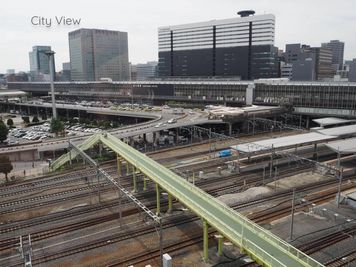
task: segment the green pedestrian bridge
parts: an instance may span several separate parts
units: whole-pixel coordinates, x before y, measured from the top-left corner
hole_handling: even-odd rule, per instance
[[[280,267],[278,266],[291,267],[307,266],[316,267],[324,266],[315,260],[260,226],[253,222],[215,198],[187,181],[172,171],[143,154],[109,133],[102,133],[93,135],[78,146],[83,151],[100,142],[112,150],[117,154],[119,175],[121,174],[122,166],[122,162],[126,162],[127,169],[131,166],[134,171],[133,175],[134,191],[137,187],[136,174],[140,173],[145,176],[144,183],[147,178],[156,183],[157,195],[157,213],[160,213],[160,190],[165,190],[168,194],[168,199],[169,209],[172,209],[172,197],[176,198],[179,202],[188,208],[203,220],[203,250],[204,260],[208,262],[208,231],[209,227],[213,227],[223,238],[219,238],[219,243],[225,237],[262,266]],[[78,156],[79,152],[75,150],[71,151],[63,155],[51,164],[52,171],[56,169]]]

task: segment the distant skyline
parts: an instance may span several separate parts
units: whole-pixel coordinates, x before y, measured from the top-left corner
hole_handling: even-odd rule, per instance
[[[70,1],[66,0],[58,1],[53,4],[43,0],[35,0],[29,1],[19,0],[15,2],[3,2],[2,7],[0,35],[0,73],[4,73],[8,69],[14,69],[18,71],[29,71],[29,53],[35,45],[50,45],[56,53],[56,70],[62,70],[62,63],[69,61],[68,32],[81,28],[94,28],[124,31],[128,32],[129,46],[129,61],[134,64],[158,60],[158,42],[157,31],[158,27],[179,24],[236,17],[239,10],[252,9],[258,14],[275,14],[276,20],[275,45],[280,49],[284,49],[286,43],[301,43],[313,46],[320,46],[322,42],[327,42],[336,39],[345,42],[345,61],[356,57],[356,41],[354,37],[356,30],[356,2],[351,0],[338,1],[332,0],[315,0],[311,1],[303,0],[296,1],[274,0],[222,0],[218,1],[206,0],[173,0],[169,1],[157,0],[146,1],[132,0]],[[51,27],[32,25],[30,19],[35,16],[51,19]],[[76,25],[63,25],[64,22],[75,23],[70,20],[64,20],[63,17],[76,19]],[[38,20],[34,23],[41,22],[46,20]],[[57,25],[58,21],[62,25]]]

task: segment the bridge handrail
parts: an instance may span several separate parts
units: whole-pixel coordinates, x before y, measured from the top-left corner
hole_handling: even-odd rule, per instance
[[[86,149],[100,140],[106,145],[119,154],[138,169],[160,185],[165,190],[179,199],[182,203],[205,219],[222,234],[230,239],[234,244],[242,246],[249,252],[259,258],[263,259],[263,261],[271,266],[287,266],[273,255],[263,249],[255,242],[248,239],[254,236],[260,238],[274,247],[280,252],[288,255],[303,266],[321,267],[321,264],[263,228],[238,213],[224,203],[208,194],[204,191],[185,180],[170,170],[162,167],[160,164],[134,149],[109,133],[98,134],[86,140],[79,148]],[[223,219],[214,214],[208,209],[204,208],[203,203],[195,202],[186,194],[185,190],[192,192],[197,197],[212,205],[222,213],[220,215],[226,216],[231,220],[236,222],[239,226],[235,229],[229,224],[225,223]],[[56,163],[61,164],[68,159],[69,153]],[[171,184],[169,179],[173,179]]]
[[[176,181],[186,188],[189,186],[189,190],[198,193],[201,198],[207,199],[210,203],[219,208],[222,208],[229,217],[239,223],[244,225],[252,232],[260,236],[268,242],[272,242],[277,245],[283,248],[284,251],[288,253],[292,253],[297,259],[306,262],[311,266],[323,266],[315,260],[278,237],[272,234],[268,231],[240,214],[229,207],[224,203],[208,194],[199,188],[189,183],[173,172],[166,169],[160,170],[165,172],[168,177],[174,177]],[[136,150],[129,146],[128,145],[127,149],[139,158],[145,160],[142,154],[137,152]],[[152,160],[151,164],[160,169],[161,165]],[[122,147],[122,149],[126,149],[117,142],[115,142],[115,138],[109,136],[115,143]],[[165,183],[167,187],[171,187],[166,181],[159,180]],[[136,161],[130,163],[138,165],[137,159]],[[143,165],[139,164],[143,169]],[[211,214],[211,218],[215,216]],[[225,227],[229,227],[226,224]]]

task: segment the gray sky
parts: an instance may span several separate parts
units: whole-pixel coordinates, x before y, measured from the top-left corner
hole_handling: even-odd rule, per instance
[[[151,60],[157,60],[158,49],[157,40],[157,27],[162,26],[235,17],[237,11],[245,9],[253,9],[257,14],[270,13],[276,15],[276,22],[275,45],[284,49],[286,43],[304,43],[320,47],[320,43],[334,39],[345,41],[345,59],[356,58],[356,0],[209,0],[94,0],[62,0],[58,1],[38,0],[17,0],[2,2],[0,17],[0,74],[11,68],[28,72],[29,68],[28,53],[34,45],[51,45],[56,54],[56,69],[61,71],[63,62],[69,61],[68,32],[81,27],[127,31],[129,38],[129,60],[134,63],[141,63]],[[56,25],[55,16],[81,19],[80,27]],[[31,21],[31,16],[40,16],[52,19],[52,25],[49,29],[44,26],[32,26]]]

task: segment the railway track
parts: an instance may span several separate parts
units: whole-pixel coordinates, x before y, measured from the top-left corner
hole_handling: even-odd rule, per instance
[[[354,226],[354,227],[335,232],[310,241],[302,245],[296,247],[309,255],[315,253],[325,248],[330,246],[356,235],[356,226]]]
[[[345,254],[340,257],[334,259],[324,264],[327,267],[339,267],[344,266],[349,267],[354,266],[354,264],[356,261],[356,251],[355,249]]]
[[[76,251],[85,251],[99,246],[99,244],[106,245],[108,244],[108,240],[110,240],[109,243],[114,243],[115,241],[111,235],[110,237],[105,239],[107,241],[100,240],[94,244],[94,245],[90,243],[89,245],[87,244],[81,246],[74,249],[73,248],[73,247],[64,251],[59,252],[55,255],[49,256],[44,257],[46,258],[39,259],[40,262],[48,260],[51,260],[70,255]],[[179,219],[175,217],[174,220],[176,223],[178,220],[179,224],[181,224],[191,222],[195,220],[200,220],[193,215],[189,215],[191,216],[187,219],[188,218],[183,219]],[[240,209],[250,205],[253,205],[255,203],[247,202],[239,205],[235,205],[233,209]],[[48,233],[43,235],[40,234],[36,236],[39,239],[48,237]],[[267,197],[263,200],[267,202],[271,200]],[[138,229],[134,230],[135,233],[139,233]],[[123,239],[118,238],[116,242],[119,242],[119,241]],[[70,227],[75,227],[73,226],[67,226],[68,228],[66,229],[70,229]],[[54,230],[50,235],[54,234],[56,230]],[[35,236],[33,240],[37,240]],[[145,235],[148,232],[144,232]],[[56,231],[60,231],[59,229]],[[151,231],[155,231],[154,229]],[[87,223],[90,224],[90,222]],[[168,227],[167,224],[166,227]],[[169,218],[172,219],[174,218]]]

